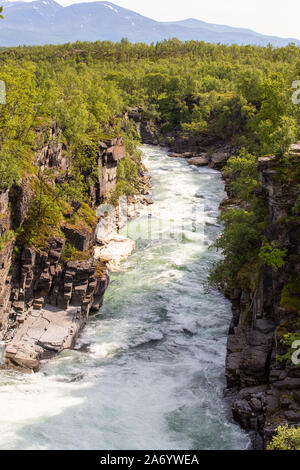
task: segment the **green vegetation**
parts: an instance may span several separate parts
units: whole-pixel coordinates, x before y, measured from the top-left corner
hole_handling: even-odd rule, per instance
[[[67,242],[64,248],[62,256],[62,261],[66,262],[66,263],[70,261],[83,261],[89,258],[89,255],[76,249],[76,247],[70,243],[68,242]]]
[[[117,175],[117,182],[115,190],[109,196],[108,200],[111,204],[116,205],[120,197],[124,195],[128,196],[130,195],[137,194],[140,186],[140,181],[138,175],[138,167],[131,157],[126,156],[118,162]]]
[[[288,249],[280,246],[279,242],[275,240],[266,240],[265,236],[268,220],[268,210],[265,198],[265,189],[261,185],[258,178],[257,157],[243,149],[238,156],[230,158],[223,171],[224,175],[228,180],[230,199],[223,204],[220,220],[224,225],[224,231],[215,244],[216,248],[222,251],[225,259],[211,269],[210,284],[224,284],[229,287],[240,285],[242,280],[244,288],[249,291],[246,286],[246,273],[249,272],[248,284],[251,285],[251,273],[248,269],[249,265],[253,265],[255,259],[256,271],[264,264],[276,271],[282,270],[288,260]],[[287,154],[283,157],[277,157],[274,168],[277,172],[276,177],[286,191],[298,181],[298,172],[299,162]],[[290,214],[285,218],[279,219],[278,223],[294,226],[300,223],[297,208],[298,200],[290,209]],[[285,287],[284,296],[290,300],[283,301],[282,308],[288,309],[288,305],[297,303],[296,299],[286,295],[289,286]]]
[[[300,450],[300,428],[294,427],[282,426],[277,427],[277,434],[273,438],[271,442],[267,448],[267,450],[278,450],[287,451],[296,450]]]
[[[194,134],[229,140],[246,147],[253,154],[258,156],[275,151],[280,157],[299,134],[297,119],[299,112],[291,101],[291,83],[298,78],[300,67],[300,50],[294,45],[279,49],[245,46],[241,47],[209,44],[193,41],[182,43],[175,39],[153,45],[105,42],[65,44],[60,46],[22,47],[4,50],[0,57],[1,72],[0,78],[8,83],[8,96],[13,91],[17,94],[18,70],[24,70],[25,80],[22,84],[28,115],[31,120],[55,120],[63,130],[66,140],[75,144],[83,138],[122,130],[121,115],[131,106],[141,106],[149,119],[155,119],[166,134],[170,131],[189,135]],[[10,105],[7,109],[7,117],[10,113]]]
[[[12,240],[15,236],[15,232],[12,230],[7,230],[7,231],[3,233],[0,237],[0,252],[7,246],[8,242]]]
[[[300,214],[300,186],[298,186],[299,194],[297,199],[293,207],[292,212],[294,216],[299,216]]]
[[[28,214],[24,224],[19,232],[18,243],[27,246],[34,246],[37,248],[43,249],[47,244],[49,240],[52,236],[61,234],[60,228],[60,224],[62,220],[62,213],[57,201],[55,201],[49,194],[41,193],[32,199]]]
[[[285,261],[288,250],[287,249],[281,250],[278,245],[278,242],[274,241],[272,243],[264,242],[259,252],[259,256],[263,261],[266,265],[271,266],[276,272],[285,265]]]
[[[231,191],[233,196],[248,201],[250,198],[251,193],[255,187],[259,186],[258,178],[257,161],[257,157],[248,153],[244,148],[238,156],[230,158],[226,166],[223,171],[225,177],[230,177],[230,185]]]
[[[239,273],[244,266],[252,260],[256,258],[260,248],[264,227],[264,213],[259,212],[255,206],[246,210],[241,208],[237,209],[229,209],[221,214],[220,219],[224,224],[224,231],[215,243],[216,248],[222,251],[224,259],[215,265],[211,271],[209,280],[210,284],[215,285],[225,282],[227,287],[234,287],[238,277]]]
[[[300,314],[300,277],[295,275],[290,277],[289,281],[284,287],[282,291],[281,304],[281,308],[289,312],[294,312]]]
[[[10,154],[4,149],[0,149],[0,172],[1,176],[0,183],[0,190],[10,187],[11,185],[20,181],[21,175],[20,167],[18,165],[17,158],[11,158],[11,154]]]
[[[78,230],[83,229],[87,229],[90,233],[94,228],[98,221],[98,219],[95,212],[88,204],[84,203],[79,203],[77,209],[71,209],[71,214],[64,214],[68,216],[65,220],[65,225]]]
[[[282,335],[282,330],[281,332],[280,327],[277,332],[277,336],[280,342],[287,350],[284,354],[277,354],[276,358],[278,362],[287,362],[290,364],[293,364],[294,354],[298,363],[299,359],[298,350],[299,349],[298,345],[300,345],[300,333],[286,333]],[[299,329],[299,322],[294,321],[290,328],[295,330]],[[297,346],[297,350],[295,350],[295,343]]]

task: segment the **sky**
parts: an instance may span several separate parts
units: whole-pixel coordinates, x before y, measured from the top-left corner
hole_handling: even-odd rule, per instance
[[[295,38],[300,39],[300,0],[116,0],[110,2],[115,4],[132,10],[143,15],[159,21],[171,21],[189,18],[194,18],[213,23],[225,24],[231,26],[250,28],[260,33],[264,34]],[[74,3],[80,3],[88,0],[55,0],[59,3],[65,6]]]

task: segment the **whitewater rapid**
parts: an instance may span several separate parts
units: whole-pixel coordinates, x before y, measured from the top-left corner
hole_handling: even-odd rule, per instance
[[[24,374],[14,371],[0,371],[0,412],[1,420],[0,449],[146,449],[246,449],[249,438],[231,421],[228,406],[223,397],[226,344],[226,337],[231,316],[229,303],[218,291],[207,292],[205,286],[209,265],[221,256],[209,247],[221,230],[217,220],[219,203],[224,196],[224,187],[220,174],[212,169],[191,167],[184,160],[169,158],[165,149],[143,145],[144,160],[152,175],[154,204],[151,217],[146,214],[131,222],[123,229],[123,233],[136,239],[136,251],[123,265],[124,272],[112,275],[102,310],[89,320],[75,350],[65,352],[49,363],[38,374]]]

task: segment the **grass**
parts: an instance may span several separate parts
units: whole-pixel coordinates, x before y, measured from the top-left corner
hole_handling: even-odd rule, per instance
[[[64,248],[62,256],[62,261],[66,263],[70,261],[84,261],[88,259],[89,259],[89,254],[83,252],[78,250],[75,246],[68,242],[67,242]]]

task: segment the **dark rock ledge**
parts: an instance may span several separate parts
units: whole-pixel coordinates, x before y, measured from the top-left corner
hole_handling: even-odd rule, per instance
[[[291,308],[282,301],[283,290],[291,278],[299,279],[300,267],[300,227],[296,220],[290,218],[292,208],[299,194],[297,181],[282,179],[276,158],[271,156],[259,159],[259,170],[261,185],[265,189],[269,211],[266,238],[271,241],[276,240],[281,248],[288,250],[286,265],[281,269],[276,271],[266,265],[262,265],[256,276],[255,290],[249,286],[238,287],[229,293],[232,304],[232,319],[228,336],[226,365],[227,391],[231,397],[233,391],[235,396],[232,406],[233,417],[252,437],[254,449],[264,449],[270,441],[279,425],[300,426],[300,367],[292,364],[289,360],[279,360],[279,356],[286,354],[288,349],[282,342],[283,334],[291,333],[300,335],[299,311],[293,307]],[[295,155],[295,166],[299,165],[300,153]],[[297,293],[292,295],[293,303],[297,298]]]

